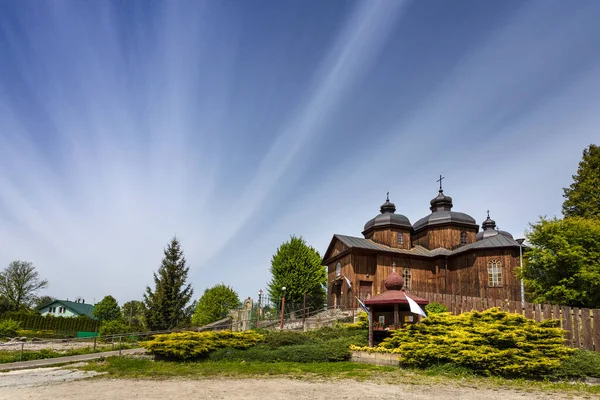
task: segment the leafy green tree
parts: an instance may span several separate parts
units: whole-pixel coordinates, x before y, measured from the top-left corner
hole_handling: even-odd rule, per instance
[[[564,188],[564,194],[563,213],[565,217],[600,218],[600,147],[592,144],[583,151],[583,157],[579,164],[577,174],[573,176],[573,182],[569,188]]]
[[[93,316],[97,319],[101,321],[113,321],[121,318],[121,312],[118,303],[114,297],[109,295],[104,297],[101,301],[94,306]]]
[[[0,272],[0,296],[5,298],[11,310],[18,311],[16,310],[27,309],[34,305],[37,298],[36,295],[38,291],[47,287],[48,281],[44,279],[40,279],[38,273],[31,262],[19,261],[12,261],[4,270]]]
[[[144,295],[144,303],[146,307],[146,322],[150,330],[165,330],[189,324],[195,305],[188,305],[193,294],[193,289],[190,284],[186,284],[187,277],[189,270],[178,239],[174,237],[164,252],[164,257],[162,263],[154,277],[155,286],[154,291],[148,286]]]
[[[321,305],[325,298],[325,287],[327,280],[326,269],[322,264],[321,257],[318,252],[312,247],[307,245],[305,241],[302,237],[291,236],[290,240],[282,244],[272,258],[270,272],[271,270],[272,278],[268,286],[269,295],[273,298],[281,298],[283,293],[282,287],[285,287],[285,299],[294,302],[301,303],[306,293],[308,301]]]
[[[146,309],[144,303],[140,301],[133,300],[123,304],[121,312],[123,319],[124,323],[135,331],[142,331],[146,329],[145,316]]]
[[[202,326],[219,320],[225,318],[229,314],[229,310],[234,309],[239,307],[241,303],[237,293],[232,288],[222,283],[216,285],[211,288],[207,288],[197,304],[192,320],[192,324],[195,326]]]
[[[537,223],[531,225],[531,230],[527,236],[530,246],[524,255],[525,261],[522,273],[528,294],[534,302],[565,305],[577,307],[600,308],[600,219],[587,219],[574,217],[560,220],[555,218],[550,220],[543,218]]]
[[[46,305],[52,302],[57,299],[50,296],[44,295],[45,296],[37,297],[35,303],[34,308],[38,308]]]

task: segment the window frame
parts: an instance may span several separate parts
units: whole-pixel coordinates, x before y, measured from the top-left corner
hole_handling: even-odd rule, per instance
[[[412,272],[410,267],[403,267],[402,270],[401,275],[404,282],[404,289],[410,292],[412,285],[411,286],[412,281]]]
[[[461,246],[468,244],[467,242],[468,240],[467,232],[465,231],[461,231],[460,234],[460,240],[459,242]]]
[[[397,244],[399,245],[403,245],[403,234],[400,232],[398,232],[397,235]]]
[[[488,287],[502,287],[503,285],[502,280],[503,276],[502,265],[501,261],[495,259],[493,260],[489,260],[487,264],[488,279],[487,283]]]

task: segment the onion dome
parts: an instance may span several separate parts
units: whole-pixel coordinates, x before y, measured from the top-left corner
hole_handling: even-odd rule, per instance
[[[500,234],[513,240],[513,236],[509,232],[503,231],[497,229],[496,222],[490,218],[488,210],[487,214],[487,218],[482,224],[482,231],[476,234],[476,239],[477,241],[489,238]]]
[[[459,212],[451,211],[453,206],[452,197],[444,195],[442,187],[440,189],[438,195],[430,201],[430,205],[431,214],[419,220],[413,225],[413,230],[418,231],[431,226],[438,225],[449,224],[449,223],[476,228],[477,228],[476,220],[467,214]]]
[[[402,277],[398,274],[396,273],[394,268],[394,270],[388,276],[384,282],[385,288],[388,290],[402,290],[404,286],[404,281]]]
[[[413,227],[407,217],[401,214],[395,214],[396,209],[395,204],[389,201],[389,192],[385,202],[385,203],[380,206],[380,214],[370,220],[365,224],[363,234],[377,227],[393,227],[407,229],[409,230]]]

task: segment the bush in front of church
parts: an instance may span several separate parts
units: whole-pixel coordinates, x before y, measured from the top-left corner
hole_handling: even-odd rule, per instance
[[[204,357],[211,352],[222,348],[243,349],[249,348],[264,340],[264,335],[251,331],[243,332],[221,331],[200,332],[187,331],[155,335],[151,341],[140,342],[140,345],[150,353],[161,358],[172,360],[188,360],[199,359]]]
[[[436,302],[428,303],[425,307],[425,311],[427,315],[434,314],[444,313],[448,311],[447,307],[440,303]]]
[[[499,375],[507,377],[538,377],[549,376],[561,366],[561,362],[570,356],[574,350],[564,345],[564,331],[557,327],[557,321],[551,320],[540,323],[517,314],[512,314],[495,308],[482,312],[473,311],[456,316],[448,314],[432,314],[417,324],[412,324],[395,332],[378,346],[383,351],[396,352],[400,354],[400,363],[404,366],[424,368],[435,365],[448,364],[464,367],[485,375]]]

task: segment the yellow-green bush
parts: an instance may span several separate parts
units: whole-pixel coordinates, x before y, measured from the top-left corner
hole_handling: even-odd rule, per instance
[[[357,322],[355,323],[351,323],[344,325],[348,328],[353,329],[367,329],[368,327],[368,315],[366,312],[360,311],[357,317]]]
[[[556,321],[546,321],[539,323],[517,314],[511,314],[495,308],[482,312],[470,312],[455,316],[448,313],[432,314],[419,323],[397,330],[380,344],[377,351],[399,353],[401,364],[405,366],[424,367],[441,364],[453,364],[471,369],[479,373],[509,376],[543,376],[548,375],[558,368],[561,364],[574,350],[564,346],[563,330],[557,327]],[[354,346],[353,350],[367,350]]]
[[[246,332],[219,331],[215,332],[199,332],[188,331],[165,334],[155,335],[153,340],[140,343],[149,353],[171,359],[175,359],[186,360],[199,358],[206,355],[210,352],[222,348],[245,349],[251,347],[264,340],[264,335],[252,331]]]

